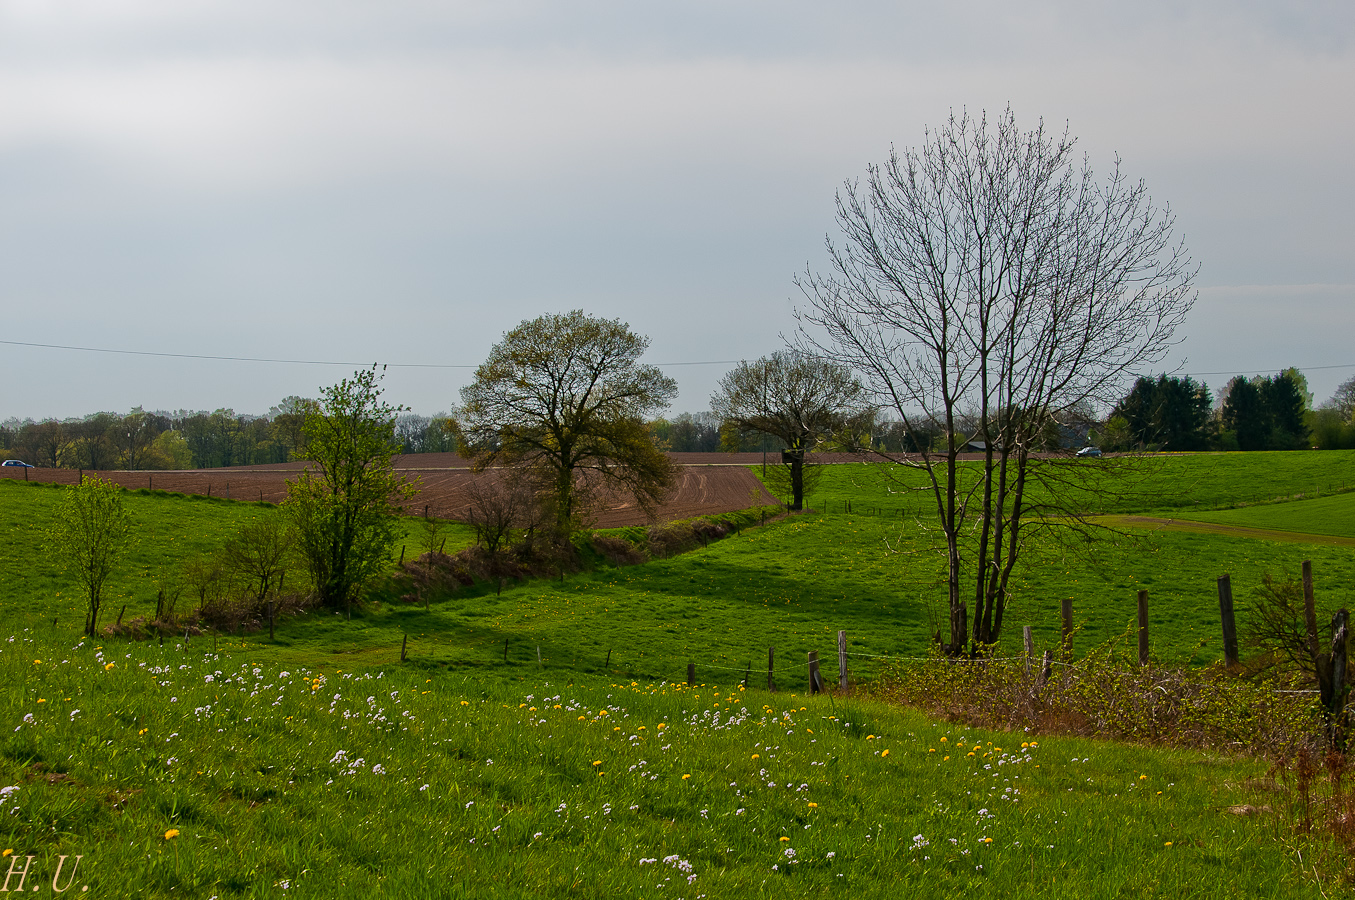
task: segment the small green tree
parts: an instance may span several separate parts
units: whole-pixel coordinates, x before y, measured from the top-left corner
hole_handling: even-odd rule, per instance
[[[394,434],[395,416],[402,410],[380,401],[379,373],[375,366],[324,390],[318,410],[307,416],[303,429],[312,464],[296,481],[289,481],[284,507],[296,527],[297,543],[320,601],[329,607],[350,606],[364,587],[389,564],[401,501],[412,495],[416,488],[396,472],[391,461],[398,450]]]
[[[122,489],[116,484],[93,475],[86,475],[79,484],[68,487],[60,504],[57,519],[51,533],[53,545],[67,570],[74,573],[85,594],[87,603],[86,636],[95,637],[106,580],[132,542],[130,519],[122,504]]]

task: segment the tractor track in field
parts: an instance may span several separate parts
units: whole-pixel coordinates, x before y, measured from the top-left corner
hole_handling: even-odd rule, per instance
[[[1091,517],[1092,522],[1112,527],[1127,527],[1223,535],[1270,541],[1348,547],[1355,547],[1355,537],[1317,534],[1202,522],[1185,519],[1132,515],[1104,515]]]

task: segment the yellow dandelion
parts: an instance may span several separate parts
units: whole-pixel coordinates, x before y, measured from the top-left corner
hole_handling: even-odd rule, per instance
[[[41,664],[42,660],[40,659],[34,659],[34,661],[33,661],[35,665]]]
[[[881,756],[883,757],[887,757],[890,753],[889,749],[884,749],[886,750],[881,751]]]
[[[971,751],[967,753],[967,757],[971,758],[975,756],[975,753]]]
[[[808,804],[809,808],[817,808],[818,806],[819,805],[815,802],[809,802]]]
[[[872,740],[876,737],[872,734],[868,734],[866,739],[868,740]]]
[[[928,752],[930,753],[934,753],[936,752],[935,748],[929,748]]]
[[[778,839],[782,842],[789,842],[790,838],[787,836],[782,836]]]
[[[943,756],[943,761],[948,761],[950,757],[948,756],[950,755],[945,755],[947,756]]]
[[[688,780],[692,777],[691,776],[690,774],[683,774],[682,776],[682,780]]]
[[[1142,781],[1147,780],[1148,776],[1146,774],[1142,774],[1139,776],[1139,780]]]
[[[1171,847],[1174,843],[1170,841],[1166,841],[1164,845],[1166,847]]]
[[[48,702],[44,699],[42,698],[38,698],[36,702],[40,704],[43,703]]]
[[[642,725],[639,725],[641,726],[638,726],[637,730],[640,731],[646,730],[646,726]]]
[[[666,724],[665,723],[661,723],[656,726],[657,730],[662,730],[666,728]]]
[[[620,726],[616,726],[615,728],[614,726],[614,732],[620,732],[621,730]]]
[[[579,721],[583,721],[587,718],[586,717],[585,715],[580,715],[577,720]]]
[[[112,669],[116,666],[112,661],[104,665],[105,672]]]
[[[602,762],[601,760],[596,760],[591,764],[595,767],[599,766],[603,763]]]
[[[520,709],[522,708],[526,708],[527,704],[525,703],[521,703],[518,708]]]
[[[939,739],[941,743],[946,743],[947,741],[947,737],[943,737]]]
[[[987,844],[991,844],[993,839],[986,837],[982,841]]]
[[[460,701],[460,705],[464,706],[468,706],[469,702],[465,700],[461,700],[463,701]]]
[[[1038,747],[1038,743],[1034,741],[1030,742],[1030,748],[1034,748]]]
[[[179,836],[180,830],[171,828],[164,833],[164,839],[168,841]]]
[[[0,853],[0,858],[5,857],[10,857],[13,853],[13,848],[8,848],[3,851],[3,853]]]

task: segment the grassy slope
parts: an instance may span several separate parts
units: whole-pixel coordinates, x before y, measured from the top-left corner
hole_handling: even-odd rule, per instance
[[[715,898],[841,896],[1218,897],[1299,897],[1315,890],[1271,820],[1228,815],[1231,805],[1280,802],[1257,792],[1263,766],[1253,761],[1057,738],[1035,740],[935,723],[916,712],[876,704],[703,686],[692,689],[547,673],[520,680],[392,666],[377,674],[298,668],[247,656],[149,644],[73,645],[20,631],[0,649],[0,789],[6,789],[0,844],[34,860],[38,884],[50,883],[59,854],[83,854],[74,885],[90,885],[89,897],[584,897],[653,895]],[[1331,849],[1311,838],[1298,845],[1309,867]]]
[[[690,862],[699,879],[684,896],[795,896],[852,889],[862,896],[892,896],[901,885],[934,897],[974,888],[1046,896],[1303,896],[1310,892],[1268,824],[1223,813],[1233,803],[1258,801],[1240,786],[1261,774],[1257,763],[1076,741],[1047,740],[1029,762],[981,757],[1011,737],[969,732],[980,754],[936,761],[961,735],[902,709],[752,693],[736,698],[752,715],[736,727],[696,718],[696,696],[620,689],[601,670],[609,647],[612,670],[678,680],[694,659],[700,680],[730,686],[747,660],[759,685],[766,645],[777,646],[779,682],[795,692],[810,647],[830,656],[836,628],[848,629],[853,654],[914,655],[924,650],[940,562],[929,535],[908,523],[871,516],[811,515],[771,525],[672,560],[509,588],[500,599],[479,587],[424,610],[385,602],[350,622],[319,615],[285,625],[274,644],[255,636],[220,642],[222,659],[145,644],[71,648],[81,616],[63,579],[39,561],[41,530],[58,492],[0,485],[0,585],[16,643],[0,645],[1,780],[22,792],[0,835],[23,853],[88,852],[92,882],[110,897],[129,893],[280,896],[284,879],[292,896],[485,896],[629,893],[685,887],[685,874],[661,861],[672,853]],[[1121,632],[1132,617],[1134,590],[1150,587],[1155,648],[1165,658],[1216,660],[1214,570],[1232,570],[1244,624],[1246,588],[1263,570],[1298,569],[1294,547],[1204,535],[1161,534],[1149,544],[1100,544],[1092,557],[1042,545],[1019,573],[1012,624],[1033,623],[1043,645],[1054,641],[1059,598],[1074,595],[1090,642]],[[128,505],[149,532],[117,590],[145,611],[159,559],[207,551],[246,517],[271,508],[131,494]],[[1313,549],[1322,601],[1355,602],[1327,585],[1355,583],[1349,554]],[[26,768],[36,760],[71,774],[72,781],[49,785]],[[878,744],[825,718],[834,714],[890,741]],[[562,710],[526,711],[545,692],[562,694]],[[761,707],[789,711],[797,726],[774,729]],[[389,685],[343,677],[381,665]],[[365,759],[361,774],[332,759],[339,749]],[[201,679],[217,670],[245,680],[225,687]],[[398,666],[399,637],[411,634],[411,663]],[[997,783],[1023,791],[1019,804],[1003,801]],[[324,678],[313,700],[300,671]],[[652,741],[664,716],[677,739]],[[856,655],[852,671],[869,675],[874,662]],[[617,724],[611,732],[595,714],[606,705]],[[139,663],[163,667],[152,681]],[[787,843],[801,862],[787,865]]]
[[[278,515],[275,505],[182,495],[159,491],[134,490],[124,493],[124,504],[132,519],[136,541],[124,564],[119,566],[106,585],[101,624],[112,623],[125,603],[127,620],[154,614],[161,567],[174,568],[195,557],[212,553],[251,517]],[[63,488],[4,479],[0,481],[0,579],[5,594],[0,599],[12,624],[27,625],[56,617],[78,628],[85,616],[86,602],[74,583],[47,554],[47,532],[53,525]],[[420,519],[401,519],[402,544],[410,555],[417,555],[424,539]],[[473,543],[473,536],[466,526],[451,523],[444,531],[449,551]]]
[[[1214,509],[1272,499],[1335,493],[1355,488],[1355,451],[1188,454],[1094,460],[1058,460],[1047,465],[1047,472],[1061,483],[1071,487],[1075,506],[1089,512],[1126,513],[1159,510]],[[810,496],[810,506],[838,514],[849,500],[854,511],[877,510],[888,516],[911,515],[933,516],[935,507],[926,491],[926,474],[911,467],[862,464],[825,467],[820,483]],[[978,463],[963,463],[966,471],[977,471]],[[1038,487],[1031,498],[1038,501],[1042,496]]]
[[[1355,536],[1355,493],[1346,493],[1312,499],[1250,506],[1226,510],[1191,512],[1188,517],[1193,520],[1222,524],[1337,536]]]

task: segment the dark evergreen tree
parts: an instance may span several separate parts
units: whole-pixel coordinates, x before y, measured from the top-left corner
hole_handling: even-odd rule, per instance
[[[1113,410],[1112,417],[1121,417],[1127,424],[1130,444],[1136,446],[1156,445],[1163,450],[1184,451],[1205,449],[1208,443],[1208,429],[1212,399],[1207,386],[1196,382],[1188,376],[1180,377],[1161,375],[1155,380],[1145,377],[1138,378],[1130,392]]]

